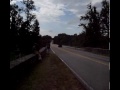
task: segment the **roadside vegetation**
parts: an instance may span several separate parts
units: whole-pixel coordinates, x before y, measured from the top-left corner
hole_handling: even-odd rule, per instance
[[[109,23],[110,23],[109,20],[109,1],[105,0],[103,0],[101,4],[102,4],[102,7],[100,11],[97,11],[97,7],[91,5],[91,3],[87,5],[87,10],[85,15],[80,17],[80,21],[84,21],[86,23],[81,23],[77,26],[82,26],[83,28],[83,32],[82,32],[78,35],[76,34],[72,35],[68,35],[64,33],[58,34],[58,35],[54,37],[53,42],[55,44],[63,43],[61,44],[70,46],[79,47],[89,47],[98,48],[109,49],[110,38],[109,37],[110,32]]]
[[[30,76],[28,76],[21,81],[21,84],[20,82],[18,86],[17,84],[17,89],[15,90],[85,90],[85,88],[83,86],[73,74],[69,69],[55,54],[50,51],[50,53],[43,59],[42,63],[39,63],[34,67],[29,75]]]
[[[9,45],[10,57],[10,61],[11,61],[29,54],[33,53],[33,47],[36,43],[39,47],[38,48],[40,49],[50,43],[52,39],[52,37],[48,35],[44,36],[40,35],[40,26],[39,22],[36,17],[36,15],[32,12],[37,9],[36,8],[33,0],[24,0],[20,2],[22,3],[24,7],[20,7],[16,4],[10,4],[10,25],[9,38],[10,42]],[[38,62],[38,64],[31,69],[30,67],[30,74],[26,77],[22,79],[21,79],[20,83],[16,86],[16,90],[85,90],[85,89],[82,85],[68,68],[57,56],[50,51],[43,60],[42,63]],[[105,0],[103,0],[102,3],[102,7],[100,12],[97,11],[96,7],[89,4],[87,5],[88,10],[84,16],[81,16],[80,20],[87,21],[86,23],[80,23],[80,25],[78,25],[83,27],[83,32],[82,32],[78,35],[76,34],[72,35],[68,35],[63,33],[58,35],[53,38],[53,43],[56,44],[60,44],[78,47],[91,47],[108,49],[110,40],[109,35],[109,2]],[[10,0],[11,3],[12,0]]]
[[[36,8],[34,4],[34,1],[30,0],[24,0],[20,2],[22,3],[24,7],[20,7],[16,4],[10,4],[10,29],[9,36],[10,34],[9,38],[10,42],[9,44],[10,48],[9,46],[10,52],[10,60],[16,60],[14,59],[27,55],[25,54],[29,54],[33,52],[33,47],[35,43],[37,43],[39,47],[39,49],[47,45],[45,44],[48,43],[49,43],[51,39],[51,36],[41,36],[40,33],[40,27],[39,22],[36,17],[36,15],[32,12],[37,9]],[[9,1],[12,2],[12,0]]]

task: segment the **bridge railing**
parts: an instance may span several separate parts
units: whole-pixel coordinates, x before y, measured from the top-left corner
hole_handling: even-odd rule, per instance
[[[37,59],[36,54],[33,53],[25,56],[12,61],[10,61],[10,69],[11,69],[17,66],[26,62],[35,62]],[[44,56],[45,56],[47,48],[45,47],[41,48],[39,51],[41,54],[42,59]]]

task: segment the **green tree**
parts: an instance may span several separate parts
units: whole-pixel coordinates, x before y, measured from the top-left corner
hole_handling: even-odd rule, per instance
[[[84,47],[85,39],[85,31],[81,32],[78,36],[77,43],[78,43],[78,47]]]
[[[109,19],[109,2],[107,0],[103,0],[102,3],[102,8],[100,13],[100,17],[101,17],[100,21],[101,25],[100,23],[101,27],[101,29],[102,39],[101,37],[102,47],[105,48],[109,48],[109,22],[110,24]]]
[[[101,36],[100,29],[100,17],[99,13],[96,9],[96,7],[91,5],[91,2],[90,5],[89,3],[87,7],[88,9],[87,13],[83,16],[81,16],[80,20],[83,20],[88,22],[86,23],[82,23],[78,26],[83,26],[84,29],[86,34],[85,37],[85,44],[84,45],[88,47],[99,47],[100,40]]]
[[[39,33],[40,29],[38,20],[37,19],[33,22],[35,23],[32,25],[32,33],[31,31],[32,39],[33,43],[39,43]]]
[[[103,0],[102,3],[102,8],[100,14],[101,20],[100,18],[101,22],[101,32],[103,36],[105,36],[109,37],[109,2],[107,0]]]
[[[22,9],[19,8],[18,5],[14,4],[12,5],[10,5],[10,42],[11,40],[10,46],[13,51],[18,45],[18,42],[19,30],[23,21],[23,18],[20,14]]]
[[[53,41],[54,44],[58,44],[58,36],[54,36]]]
[[[37,35],[35,32],[33,32],[34,27],[33,29],[34,24],[33,26],[32,21],[33,23],[36,19],[36,16],[32,14],[31,10],[32,11],[35,10],[35,6],[33,1],[31,0],[24,0],[21,2],[25,5],[25,9],[24,7],[23,10],[26,15],[26,19],[25,20],[22,24],[20,29],[19,30],[20,37],[20,41],[19,45],[20,43],[20,47],[22,51],[22,52],[27,53],[31,51],[32,49],[33,44],[37,41],[36,38],[37,40],[36,36],[37,37],[39,33]],[[39,30],[37,31],[39,32]]]
[[[48,43],[50,43],[52,39],[52,37],[48,35],[47,35],[43,36],[42,37],[42,41],[41,42],[43,43],[41,43],[44,48]]]
[[[37,19],[34,21],[33,28],[33,32],[35,32],[37,36],[39,35],[39,31],[40,29],[38,20]]]
[[[31,0],[23,0],[22,2],[25,6],[26,7],[19,8],[19,6],[15,4],[11,4],[10,7],[10,42],[11,40],[10,47],[10,51],[13,52],[18,49],[21,51],[19,52],[26,54],[31,53],[32,49],[32,47],[34,44],[35,43],[38,41],[40,41],[41,37],[39,35],[39,23],[36,18],[35,15],[33,15],[31,11],[34,10],[35,10],[34,2]],[[21,13],[25,13],[26,15],[26,19],[24,19],[25,17],[23,18],[21,14]]]
[[[26,9],[25,7],[24,11],[26,15],[26,19],[27,21],[31,21],[34,17],[35,16],[31,14],[32,9],[33,10],[36,10],[34,3],[34,1],[32,0],[24,0],[21,2],[25,5]]]

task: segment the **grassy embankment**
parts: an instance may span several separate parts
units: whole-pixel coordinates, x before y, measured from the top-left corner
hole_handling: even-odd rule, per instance
[[[43,59],[42,63],[38,63],[32,70],[29,76],[24,79],[17,87],[17,90],[85,90],[85,89],[77,79],[74,75],[69,69],[56,55],[51,52],[45,56],[47,57]]]

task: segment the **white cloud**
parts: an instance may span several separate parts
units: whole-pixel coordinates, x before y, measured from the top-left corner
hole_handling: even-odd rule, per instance
[[[71,29],[77,28],[80,22],[80,16],[84,15],[86,13],[87,9],[87,6],[91,1],[92,5],[98,5],[99,2],[100,4],[102,0],[33,0],[37,9],[38,10],[32,12],[35,13],[37,17],[37,18],[42,25],[40,32],[43,35],[51,35],[53,36],[58,34],[56,33],[60,33],[52,29],[52,27],[49,27],[53,30],[52,31],[51,33],[48,26],[47,28],[47,25],[53,23],[51,24],[56,24],[61,27],[60,28],[62,31],[64,28],[67,29],[63,31],[69,30],[72,31]],[[64,16],[66,15],[67,17],[67,13],[64,11],[68,11],[71,12],[74,16],[74,17],[69,19],[65,21],[61,20],[60,16]],[[20,0],[15,0],[12,2],[16,3],[18,1],[22,1]],[[80,29],[82,29],[81,26]],[[46,24],[46,28],[45,26]]]
[[[75,14],[79,11],[76,9],[69,9],[69,11],[70,11],[74,14]]]
[[[58,34],[54,32],[51,31],[53,30],[49,30],[41,28],[40,31],[40,33],[43,37],[45,35],[49,35],[53,37]]]
[[[63,9],[71,12],[77,16],[78,18],[78,15],[83,15],[81,14],[85,13],[87,6],[86,5],[90,3],[90,0],[54,0],[55,3],[61,3],[65,5],[65,9]]]
[[[53,2],[51,1],[53,0],[34,0],[35,2],[36,7],[40,7],[39,11],[38,9],[36,13],[37,14],[37,18],[40,19],[41,22],[55,22],[59,20],[59,16],[64,15],[65,15],[64,10],[63,12],[64,6],[64,4],[56,4]]]
[[[100,3],[104,0],[91,0],[92,5],[95,5],[96,3]]]
[[[14,0],[9,3],[11,4],[15,4],[17,2],[23,1],[21,0]]]
[[[74,28],[71,27],[67,27],[66,29],[70,30]]]
[[[42,22],[53,22],[60,21],[59,17],[66,14],[65,13],[64,11],[66,11],[64,10],[72,12],[75,16],[76,14],[76,18],[77,16],[78,18],[86,12],[87,8],[87,3],[88,5],[91,1],[93,5],[94,4],[95,4],[102,1],[103,0],[32,0],[34,1],[36,6],[38,9],[39,10],[33,12],[36,13],[38,20],[40,20]],[[14,4],[16,1],[23,1],[21,0],[13,0]]]

